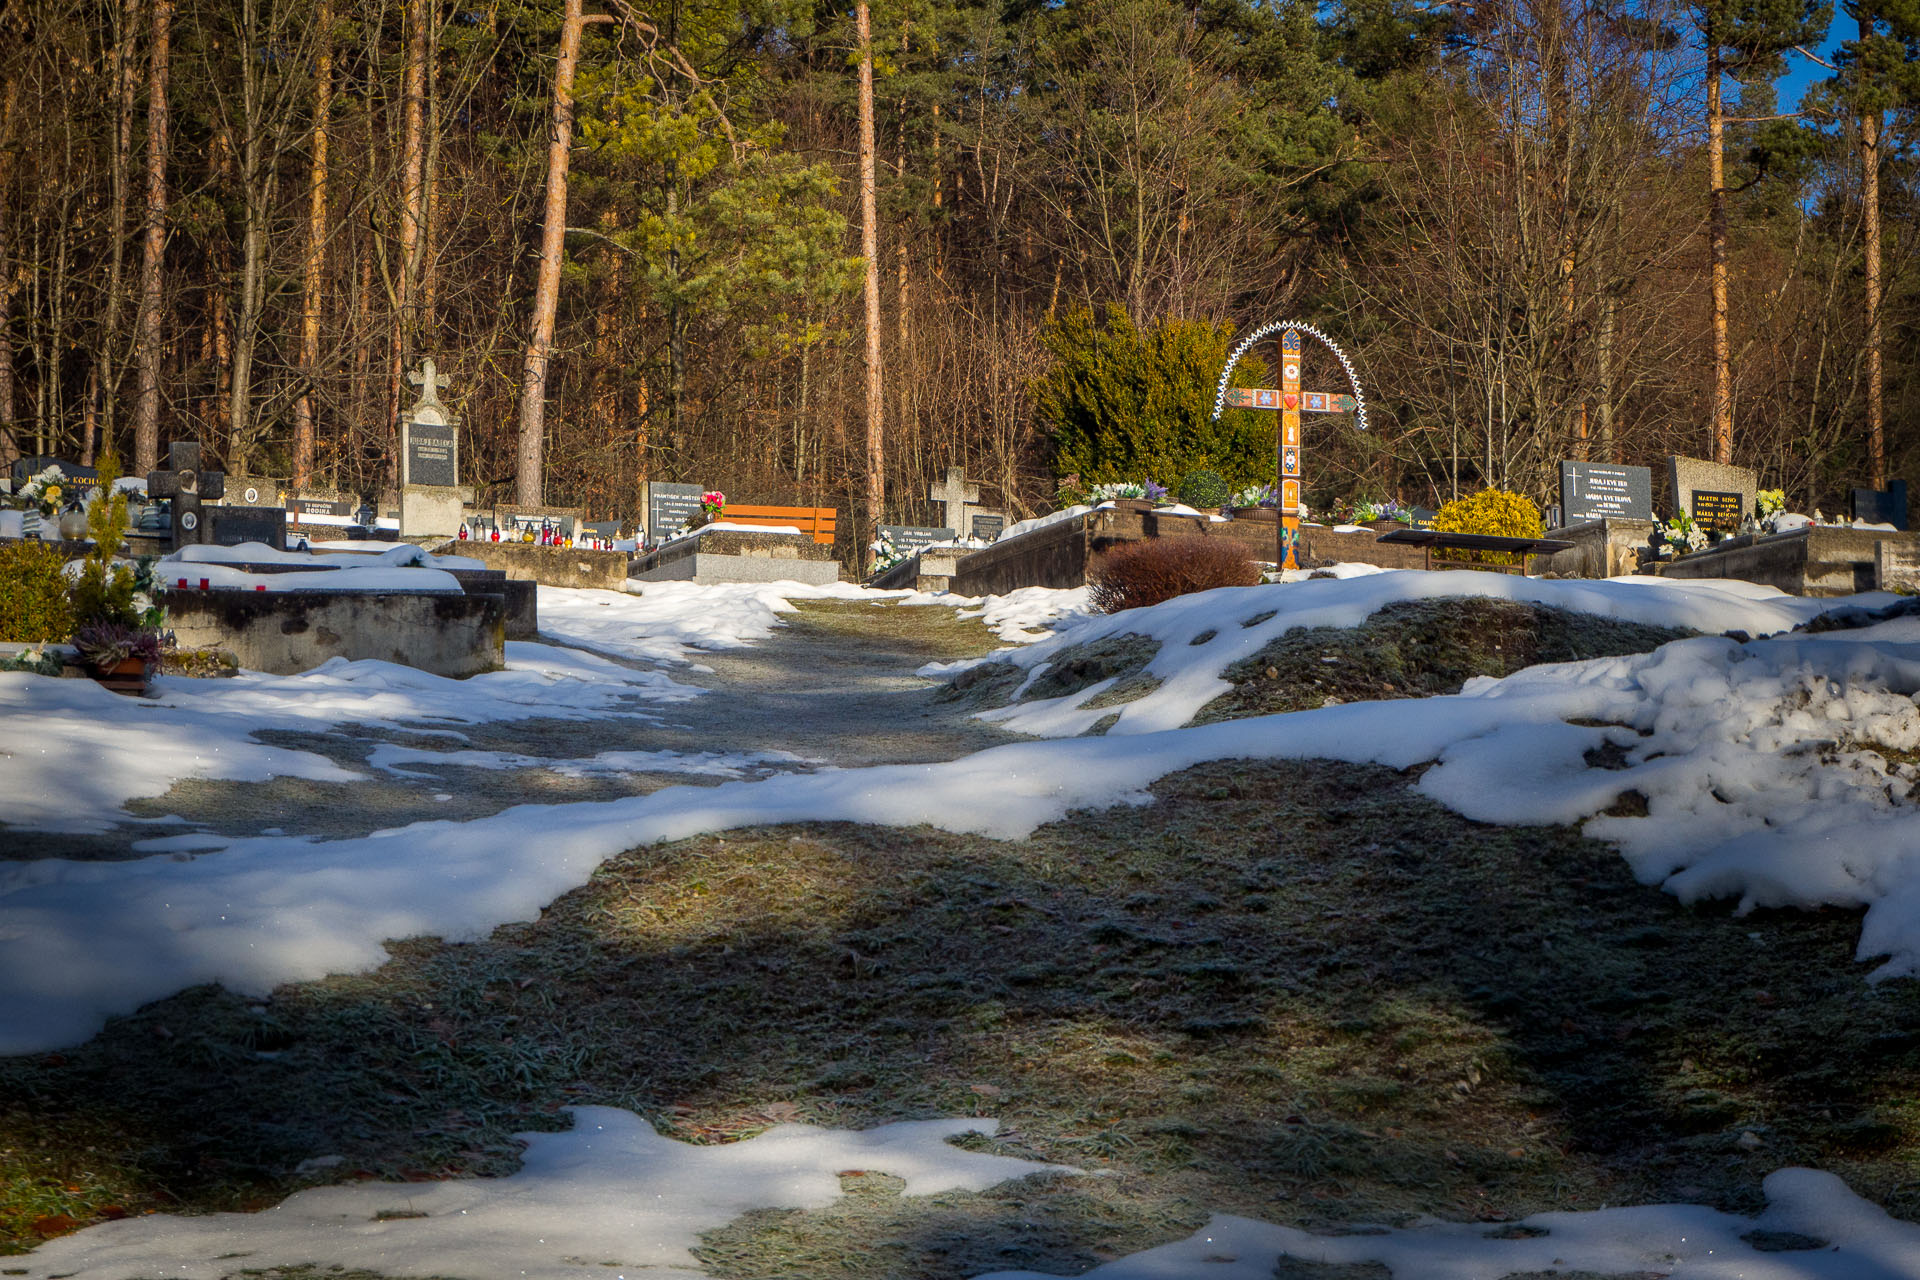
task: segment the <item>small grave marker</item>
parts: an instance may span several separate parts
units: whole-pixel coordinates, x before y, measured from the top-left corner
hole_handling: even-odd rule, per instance
[[[1852,490],[1853,519],[1859,522],[1874,524],[1890,524],[1898,530],[1905,531],[1909,528],[1908,486],[1905,480],[1891,481],[1887,490],[1856,488]]]
[[[997,538],[1005,528],[1006,523],[1004,515],[996,513],[978,512],[971,516],[969,537],[973,540],[990,542]]]
[[[1573,524],[1604,518],[1653,520],[1651,468],[1622,466],[1563,460],[1560,465],[1561,503],[1565,524]]]

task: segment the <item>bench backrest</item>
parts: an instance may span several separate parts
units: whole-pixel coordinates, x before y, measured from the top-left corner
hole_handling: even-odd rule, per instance
[[[719,519],[732,523],[768,526],[793,526],[810,535],[816,543],[831,545],[834,540],[836,513],[835,508],[794,507],[734,504],[728,503]]]

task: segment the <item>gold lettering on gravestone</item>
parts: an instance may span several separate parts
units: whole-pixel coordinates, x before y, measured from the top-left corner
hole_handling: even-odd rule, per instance
[[[1692,493],[1692,518],[1701,528],[1726,529],[1739,529],[1744,517],[1743,494],[1736,492],[1696,490]]]

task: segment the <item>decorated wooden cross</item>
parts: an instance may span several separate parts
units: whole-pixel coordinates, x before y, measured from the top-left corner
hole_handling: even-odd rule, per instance
[[[1290,320],[1266,324],[1250,333],[1232,352],[1219,378],[1213,417],[1216,421],[1226,408],[1248,408],[1278,413],[1276,436],[1278,518],[1276,534],[1276,564],[1279,569],[1299,568],[1298,546],[1301,517],[1301,413],[1354,413],[1359,428],[1366,429],[1365,401],[1352,365],[1342,350],[1315,327]],[[1311,336],[1330,350],[1340,362],[1353,394],[1302,391],[1300,381],[1304,336]],[[1277,332],[1281,386],[1277,389],[1229,388],[1229,382],[1236,364],[1258,341]]]

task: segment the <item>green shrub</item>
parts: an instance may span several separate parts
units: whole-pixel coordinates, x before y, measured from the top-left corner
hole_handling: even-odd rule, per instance
[[[0,641],[25,642],[66,642],[75,628],[64,568],[65,558],[49,545],[37,541],[23,541],[0,548]]]
[[[1216,471],[1204,467],[1190,472],[1181,480],[1178,492],[1179,500],[1186,505],[1198,508],[1217,508],[1225,505],[1230,494],[1230,489],[1225,479]]]
[[[1078,486],[1181,475],[1202,467],[1217,471],[1235,485],[1264,480],[1272,473],[1273,414],[1232,410],[1211,421],[1215,383],[1231,349],[1230,329],[1198,321],[1168,320],[1144,329],[1136,327],[1123,309],[1112,305],[1101,322],[1091,311],[1077,310],[1048,322],[1038,336],[1054,363],[1032,386],[1036,419],[1049,440],[1055,478],[1078,477]],[[1244,358],[1236,369],[1236,382],[1265,379],[1264,364]]]

